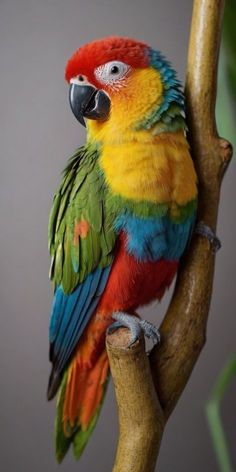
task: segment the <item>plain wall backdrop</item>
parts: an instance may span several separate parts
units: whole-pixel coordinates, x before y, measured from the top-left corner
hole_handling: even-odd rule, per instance
[[[109,389],[99,422],[80,462],[76,463],[70,453],[59,468],[54,459],[53,442],[53,430],[55,403],[47,403],[45,395],[49,371],[48,352],[48,320],[53,290],[48,280],[47,221],[53,195],[67,159],[84,140],[85,132],[72,115],[68,102],[68,87],[64,80],[64,66],[73,51],[84,43],[96,38],[114,34],[136,37],[163,51],[172,62],[182,80],[184,76],[192,4],[189,0],[0,0],[1,85],[0,89],[1,135],[0,199],[1,219],[1,281],[0,355],[1,375],[0,400],[0,470],[6,472],[53,472],[58,471],[111,472],[118,432],[116,410],[112,383]],[[208,341],[184,393],[168,425],[163,439],[158,468],[158,472],[209,472],[218,470],[207,427],[204,407],[217,375],[235,349],[236,318],[235,313],[236,298],[235,255],[236,224],[235,211],[236,189],[236,167],[234,159],[223,182],[218,228],[218,233],[224,246],[217,255],[214,290],[208,327]],[[235,382],[225,399],[222,413],[231,449],[236,442],[235,431]],[[158,324],[167,304],[167,299],[160,304],[141,311],[148,319]]]

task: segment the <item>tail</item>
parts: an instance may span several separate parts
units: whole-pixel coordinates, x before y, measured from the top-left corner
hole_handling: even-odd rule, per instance
[[[60,464],[72,443],[75,457],[79,459],[89,439],[96,424],[104,398],[109,374],[109,365],[105,348],[96,360],[92,365],[81,365],[76,355],[72,361],[71,364],[64,374],[59,392],[55,428],[55,438],[56,458]]]

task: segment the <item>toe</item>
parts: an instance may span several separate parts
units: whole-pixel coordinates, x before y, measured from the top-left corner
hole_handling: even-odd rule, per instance
[[[116,320],[115,324],[119,322],[119,326],[125,327],[129,329],[131,333],[131,339],[129,345],[130,346],[134,344],[137,341],[141,334],[142,329],[140,325],[140,320],[136,316],[127,314],[122,312],[117,312],[113,313],[112,318]]]
[[[113,323],[107,328],[107,333],[108,335],[113,333],[116,330],[124,326],[118,321],[117,321]]]
[[[160,341],[160,334],[157,328],[157,327],[145,320],[141,320],[140,323],[146,337],[152,340],[152,341],[154,345],[159,343]]]

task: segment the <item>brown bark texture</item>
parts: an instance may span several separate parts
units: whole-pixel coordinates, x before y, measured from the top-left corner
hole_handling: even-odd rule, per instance
[[[215,254],[208,240],[199,234],[193,234],[190,246],[181,263],[172,300],[160,328],[161,344],[153,349],[149,357],[145,354],[144,340],[140,339],[134,346],[128,348],[129,334],[124,327],[107,336],[107,347],[118,407],[120,433],[117,452],[113,472],[154,472],[156,462],[166,421],[172,412],[189,378],[206,340],[206,328],[212,291],[215,258]],[[221,26],[225,0],[194,0],[187,66],[186,87],[187,119],[189,130],[189,140],[199,182],[199,191],[198,222],[203,221],[215,232],[216,228],[221,182],[232,155],[232,149],[230,143],[218,137],[215,119],[215,108],[218,58],[221,34]]]

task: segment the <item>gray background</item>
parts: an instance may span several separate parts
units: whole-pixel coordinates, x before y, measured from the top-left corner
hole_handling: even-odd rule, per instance
[[[1,127],[0,205],[1,209],[1,304],[0,349],[1,378],[0,401],[0,469],[5,472],[59,471],[54,459],[52,435],[55,403],[46,403],[45,394],[49,369],[48,358],[48,315],[53,291],[48,280],[47,221],[53,193],[59,181],[61,171],[67,158],[84,139],[84,132],[73,117],[68,104],[68,90],[63,77],[66,60],[77,47],[94,38],[112,34],[127,35],[139,38],[162,50],[173,63],[183,80],[184,75],[192,2],[186,0],[1,0],[0,33],[1,61],[1,85],[0,89]],[[208,341],[189,383],[166,429],[158,468],[159,472],[218,471],[207,429],[204,406],[217,375],[235,349],[236,256],[235,251],[236,225],[235,210],[236,188],[236,168],[234,160],[223,184],[218,230],[224,246],[217,256],[216,275],[208,331]],[[113,389],[111,384],[98,425],[80,462],[76,464],[70,454],[61,467],[60,471],[111,472],[117,436],[117,422]],[[226,397],[223,409],[223,415],[231,447],[235,441],[235,383]],[[145,316],[157,323],[166,307],[166,301],[145,310]]]

